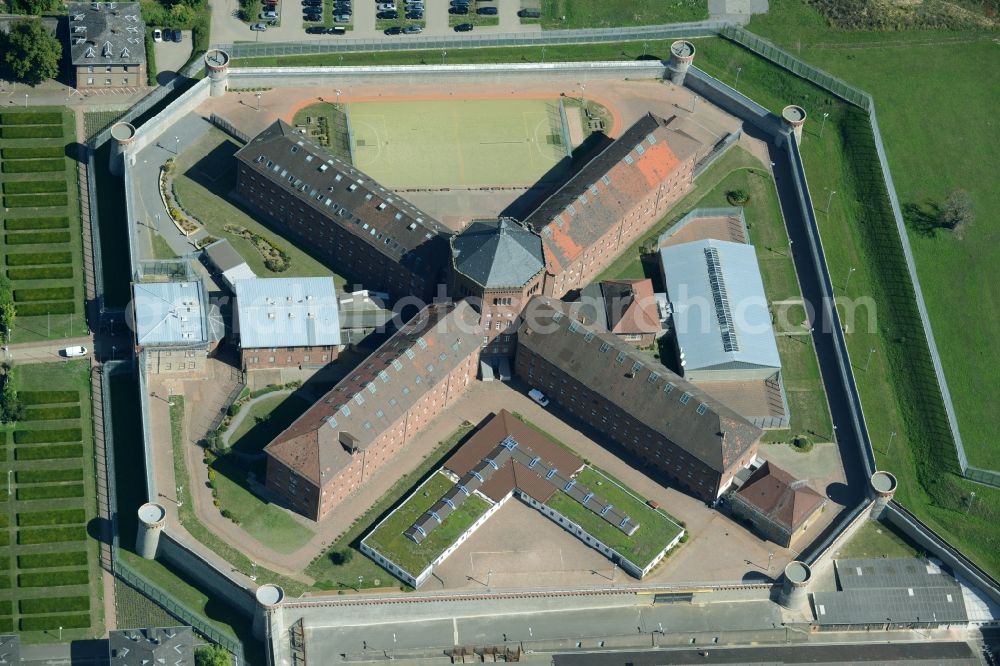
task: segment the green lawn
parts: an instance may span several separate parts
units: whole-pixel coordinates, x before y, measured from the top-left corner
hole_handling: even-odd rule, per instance
[[[877,521],[865,521],[852,536],[835,551],[833,555],[836,559],[859,558],[905,557],[915,557],[922,551],[909,542],[904,536],[896,532],[892,527]]]
[[[82,259],[82,235],[76,162],[67,155],[76,140],[74,114],[60,107],[40,107],[28,113],[57,113],[61,115],[61,137],[43,138],[0,139],[0,182],[5,193],[16,183],[42,181],[64,186],[65,190],[57,195],[66,199],[65,205],[51,205],[51,195],[30,195],[41,205],[26,207],[10,207],[11,201],[5,196],[5,207],[0,210],[0,224],[3,228],[3,242],[0,246],[0,259],[17,290],[44,287],[67,287],[69,299],[61,295],[39,303],[18,303],[22,311],[15,322],[11,341],[15,343],[78,336],[88,331],[84,316],[84,289]],[[11,273],[9,255],[45,253],[49,252],[69,252],[69,261],[37,267],[29,272],[18,266],[19,273]],[[61,171],[36,171],[52,160],[11,159],[11,149],[37,148],[50,147],[59,149],[64,167]],[[38,218],[66,218],[65,227],[36,226],[55,223]],[[28,307],[36,314],[28,315]]]
[[[364,539],[365,543],[416,577],[478,519],[491,505],[477,495],[472,495],[427,536],[419,545],[404,536],[404,532],[424,513],[456,485],[449,477],[439,472],[431,477],[387,517],[385,521]]]
[[[590,534],[618,552],[641,568],[645,568],[683,529],[659,511],[651,508],[640,498],[593,467],[586,466],[574,478],[598,497],[606,501],[630,517],[633,523],[637,521],[641,527],[630,537],[564,493],[556,492],[547,503],[551,507],[580,526]]]
[[[14,366],[14,381],[17,391],[32,392],[32,400],[58,400],[45,403],[46,407],[79,406],[80,418],[25,422],[4,426],[0,431],[3,444],[0,448],[0,479],[7,477],[14,497],[7,497],[5,487],[0,505],[0,580],[9,581],[9,585],[0,590],[0,624],[6,632],[17,631],[22,620],[36,622],[43,619],[53,630],[20,632],[22,641],[34,643],[59,641],[57,626],[64,624],[63,640],[94,638],[103,633],[103,591],[98,565],[98,545],[96,540],[86,537],[84,525],[95,518],[97,513],[91,413],[89,360]],[[69,458],[15,459],[14,452],[21,449],[37,451],[56,445],[15,443],[14,432],[36,432],[77,428],[80,438],[65,445],[76,447],[76,456]],[[43,610],[20,601],[80,597],[91,599],[87,610],[76,603],[63,605],[66,610],[39,614]],[[37,530],[50,530],[44,534],[59,534],[61,540],[27,544],[29,534],[42,534]],[[74,497],[73,486],[80,486],[80,477],[70,472],[82,469],[83,497]],[[54,499],[14,499],[39,493],[55,495]]]
[[[308,277],[333,275],[339,288],[346,282],[328,267],[263,225],[232,202],[227,196],[235,186],[235,165],[229,160],[240,146],[219,129],[211,128],[200,140],[189,146],[177,158],[174,185],[178,198],[187,211],[203,223],[209,234],[217,238],[226,238],[259,277]],[[250,241],[224,230],[226,224],[236,224],[261,235],[286,252],[291,258],[291,265],[286,271],[278,273],[268,270],[264,265],[263,258]],[[227,165],[220,173],[216,170],[219,164]]]
[[[306,127],[312,140],[330,150],[333,154],[349,163],[353,163],[348,137],[346,113],[335,103],[325,101],[309,105],[299,110],[293,118],[293,125]]]
[[[546,29],[591,28],[600,27],[619,27],[695,21],[708,18],[707,0],[541,0],[542,18],[542,26]]]
[[[295,393],[287,394],[269,395],[261,398],[248,407],[244,407],[240,413],[247,412],[237,426],[228,435],[228,444],[241,453],[250,454],[259,453],[270,442],[313,404],[307,397]]]

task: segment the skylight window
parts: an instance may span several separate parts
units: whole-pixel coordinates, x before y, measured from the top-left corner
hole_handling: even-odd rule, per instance
[[[689,392],[685,392],[680,396],[679,401],[683,404],[687,404],[692,396]]]
[[[707,412],[708,408],[708,405],[704,403],[700,403],[696,410],[698,415],[703,415]]]
[[[634,160],[631,155],[632,154],[629,154],[625,156],[623,160],[625,164],[630,165],[634,164]]]
[[[626,358],[626,356],[625,352],[619,352],[616,358],[616,363],[620,364],[623,363]]]
[[[649,376],[647,378],[647,382],[651,384],[655,384],[659,377],[659,375],[658,374],[654,372],[650,372]]]

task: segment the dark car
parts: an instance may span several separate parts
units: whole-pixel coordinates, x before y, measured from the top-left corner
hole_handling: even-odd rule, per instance
[[[399,16],[398,11],[392,10],[394,11],[383,11],[376,14],[376,19],[382,19],[391,20],[398,19]]]
[[[455,26],[454,29],[457,32],[465,32],[472,31],[474,27],[471,23],[464,23]]]
[[[411,20],[419,20],[423,19],[424,15],[422,11],[411,11],[406,13],[405,18]]]
[[[305,29],[306,34],[326,34],[327,30],[325,27],[319,26],[310,26]]]
[[[495,7],[487,6],[485,7],[478,7],[476,11],[480,15],[497,15],[499,10]]]
[[[398,35],[402,33],[402,28],[398,26],[392,26],[384,30],[384,35]]]
[[[524,18],[541,18],[541,11],[537,9],[522,9],[517,12],[517,16]]]
[[[179,29],[174,29],[172,36],[172,41],[178,43],[182,42],[182,31]]]
[[[470,12],[467,6],[457,6],[449,8],[449,13],[453,15],[466,15]]]
[[[303,20],[309,22],[318,22],[323,20],[322,14],[303,14]]]
[[[466,7],[470,4],[469,0],[451,0],[450,5],[453,6],[466,6]]]
[[[302,6],[322,6],[322,0],[302,0]]]
[[[341,26],[334,26],[326,29],[327,34],[342,35],[346,34],[347,31],[345,27]]]

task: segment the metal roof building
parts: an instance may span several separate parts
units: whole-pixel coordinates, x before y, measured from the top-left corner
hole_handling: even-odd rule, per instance
[[[187,626],[165,628],[144,628],[113,631],[109,632],[109,663],[113,666],[189,666],[194,663],[193,635],[192,628]]]
[[[241,348],[275,348],[341,345],[338,298],[333,277],[314,277],[309,278],[253,278],[236,281],[234,287],[236,298],[236,326]]]
[[[212,331],[214,327],[210,327],[207,296],[203,283],[195,279],[178,282],[155,282],[135,283],[133,304],[137,345],[145,347],[178,346],[194,346],[207,344],[212,338]]]
[[[755,250],[751,245],[708,239],[664,248],[660,252],[661,268],[672,309],[673,325],[679,347],[683,354],[685,378],[693,379],[763,378],[774,374],[781,365]]]
[[[239,280],[254,278],[257,276],[243,258],[225,238],[207,245],[204,249],[204,255],[210,264],[220,275],[227,287],[233,290],[235,283]]]

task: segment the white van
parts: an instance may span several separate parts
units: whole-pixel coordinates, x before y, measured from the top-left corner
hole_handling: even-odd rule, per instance
[[[536,388],[532,388],[528,393],[529,397],[541,406],[546,407],[549,403],[549,399],[541,391]]]

